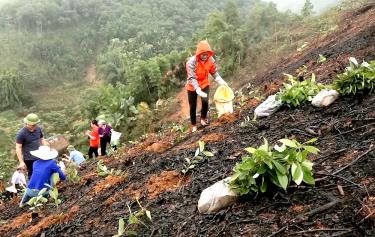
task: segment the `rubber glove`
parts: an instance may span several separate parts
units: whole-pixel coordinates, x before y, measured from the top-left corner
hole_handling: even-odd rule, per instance
[[[196,92],[200,97],[205,98],[207,97],[207,94],[201,90],[202,89],[198,87],[196,90]]]
[[[227,83],[220,77],[222,76],[217,76],[215,79],[215,81],[221,85],[226,85],[227,87]]]

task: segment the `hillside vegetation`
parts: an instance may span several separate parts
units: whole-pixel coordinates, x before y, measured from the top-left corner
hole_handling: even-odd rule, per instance
[[[46,134],[68,133],[71,141],[83,149],[87,149],[86,139],[83,133],[91,119],[101,117],[113,124],[116,130],[123,132],[123,141],[133,140],[146,133],[154,132],[160,129],[159,119],[165,116],[168,107],[174,108],[166,102],[167,108],[155,110],[155,102],[165,100],[171,100],[177,91],[181,89],[185,82],[185,62],[188,56],[194,54],[196,42],[207,37],[216,53],[222,74],[229,79],[247,56],[246,49],[250,44],[258,43],[285,28],[300,24],[306,16],[277,12],[275,5],[249,0],[242,0],[217,3],[217,1],[141,1],[117,0],[107,1],[66,1],[19,0],[5,3],[0,9],[0,55],[2,59],[0,63],[1,98],[0,107],[0,116],[7,126],[0,150],[1,157],[6,160],[3,172],[15,163],[10,158],[16,131],[22,126],[19,122],[28,112],[36,112],[41,116]]]
[[[126,144],[112,156],[86,162],[76,176],[72,175],[68,181],[58,185],[59,195],[40,207],[37,218],[27,208],[17,208],[18,198],[0,204],[0,236],[132,236],[251,236],[374,236],[375,164],[374,115],[375,3],[367,1],[346,1],[340,6],[320,16],[300,16],[277,12],[273,5],[255,4],[251,9],[246,22],[242,22],[236,38],[226,38],[229,34],[216,38],[217,34],[209,34],[211,28],[232,30],[223,10],[209,14],[203,31],[216,48],[219,62],[224,66],[236,65],[235,70],[227,75],[227,81],[236,86],[235,112],[216,119],[213,111],[211,124],[193,133],[186,132],[182,123],[169,124],[139,138],[130,145]],[[147,104],[137,101],[137,94],[129,94],[133,84],[124,77],[114,85],[103,76],[104,85],[85,97],[97,110],[89,111],[86,103],[80,104],[87,117],[101,115],[106,112],[101,106],[109,101],[115,110],[120,95],[126,95],[126,110],[118,111],[118,129],[136,129],[153,120],[149,128],[161,124],[154,121],[165,117],[166,111],[156,110],[152,105],[160,96],[138,97],[150,99]],[[229,176],[235,177],[231,183],[243,195],[232,205],[214,214],[205,215],[198,212],[197,205],[202,190]],[[327,108],[312,107],[308,97],[316,93],[315,83],[321,83],[320,87],[334,87],[342,93],[339,99]],[[268,96],[281,90],[284,106],[267,118],[252,120],[255,108]],[[111,41],[101,55],[119,55],[126,54],[126,43],[120,39]],[[137,60],[131,70],[144,66],[142,72],[154,63],[155,72],[161,55]],[[229,50],[229,42],[243,42],[243,51]],[[269,19],[268,25],[258,29],[250,22],[261,24],[267,22],[259,19]],[[70,116],[76,113],[81,122],[85,121],[73,108],[69,108]],[[300,101],[294,104],[288,102],[295,91],[300,92],[292,99]],[[285,72],[293,79],[293,86],[288,86]],[[149,91],[159,96],[160,85]],[[127,75],[126,64],[120,75]],[[14,119],[15,115],[8,114],[7,120]],[[61,199],[62,203],[56,206],[56,199]],[[132,120],[122,120],[121,114]],[[123,55],[118,62],[126,62]],[[49,111],[50,120],[55,119]],[[276,15],[268,14],[272,9]],[[280,23],[276,29],[272,26]]]

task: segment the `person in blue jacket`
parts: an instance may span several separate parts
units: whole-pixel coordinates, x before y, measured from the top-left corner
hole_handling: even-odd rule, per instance
[[[67,148],[70,154],[69,156],[65,154],[63,156],[67,158],[62,159],[67,162],[73,162],[77,165],[79,166],[80,165],[85,161],[85,159],[83,154],[77,150],[75,148],[73,145],[69,145]]]
[[[51,185],[51,178],[54,173],[58,173],[61,180],[65,180],[66,176],[65,175],[54,159],[58,156],[58,152],[54,149],[52,149],[48,146],[40,146],[38,150],[30,151],[33,156],[39,158],[33,164],[33,172],[22,199],[19,206],[21,207],[33,197],[35,197],[38,195],[39,191],[45,188],[49,189],[50,187],[47,185]]]

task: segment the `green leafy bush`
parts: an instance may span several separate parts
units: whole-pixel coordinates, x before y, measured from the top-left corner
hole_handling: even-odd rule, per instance
[[[234,168],[234,174],[229,182],[229,187],[241,195],[247,194],[251,192],[265,192],[270,182],[277,186],[286,190],[290,183],[292,181],[298,185],[303,181],[308,184],[313,185],[315,184],[312,174],[312,168],[313,164],[306,157],[311,153],[317,154],[319,150],[313,146],[302,144],[295,140],[283,139],[279,140],[282,144],[281,146],[275,145],[273,149],[269,145],[266,139],[264,139],[264,144],[257,148],[249,147],[245,149],[250,155],[243,157],[242,162],[237,164]],[[308,144],[313,142],[317,139],[312,139],[305,144]]]
[[[284,88],[278,93],[277,98],[279,100],[284,104],[288,105],[290,107],[296,107],[308,101],[312,101],[313,97],[324,87],[322,84],[317,84],[315,81],[315,74],[312,74],[311,79],[308,79],[301,82],[297,80],[291,75],[285,74],[288,78],[291,84],[284,84]]]
[[[363,92],[374,93],[375,89],[375,61],[371,61],[370,64],[364,61],[362,64],[358,64],[357,60],[351,57],[349,60],[350,64],[346,69],[344,73],[338,75],[338,79],[333,82],[333,88],[337,90],[341,95],[350,95],[350,94],[354,95],[359,92]]]
[[[0,108],[1,110],[7,108],[12,107],[10,106],[22,105],[22,98],[24,87],[24,79],[22,75],[18,72],[16,71],[5,70],[7,71],[0,71]]]

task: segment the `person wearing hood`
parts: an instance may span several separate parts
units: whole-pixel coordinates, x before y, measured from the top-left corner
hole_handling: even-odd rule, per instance
[[[33,156],[39,158],[33,164],[33,172],[24,194],[19,206],[23,207],[25,203],[29,201],[32,197],[36,197],[38,195],[39,191],[45,188],[49,189],[50,187],[45,184],[52,186],[51,179],[54,173],[58,173],[61,180],[65,180],[66,176],[65,175],[54,159],[58,156],[58,152],[54,149],[52,149],[48,146],[40,146],[38,150],[30,151]],[[47,193],[44,195],[48,195]]]
[[[210,73],[215,79],[215,81],[221,85],[228,85],[221,77],[217,71],[217,69],[214,57],[214,52],[212,51],[208,41],[204,40],[198,43],[195,55],[189,58],[186,64],[187,76],[187,80],[186,87],[188,95],[188,99],[190,110],[191,131],[194,132],[197,130],[196,119],[196,115],[197,99],[199,95],[201,98],[202,106],[200,120],[201,125],[204,126],[208,125],[208,121],[207,117],[209,104],[208,100],[210,83],[208,79]]]

